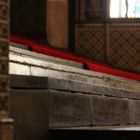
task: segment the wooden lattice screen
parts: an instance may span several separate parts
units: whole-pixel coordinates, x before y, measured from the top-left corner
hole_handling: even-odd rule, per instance
[[[138,24],[113,24],[105,26],[104,24],[88,24],[84,25],[77,25],[76,28],[76,53],[81,56],[94,60],[106,63],[112,66],[112,67],[124,70],[140,73],[140,25]]]

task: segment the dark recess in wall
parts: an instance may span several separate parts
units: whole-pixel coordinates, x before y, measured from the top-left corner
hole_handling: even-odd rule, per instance
[[[14,34],[27,37],[30,38],[46,39],[46,0],[11,0],[11,20],[10,18],[11,26],[11,34]]]

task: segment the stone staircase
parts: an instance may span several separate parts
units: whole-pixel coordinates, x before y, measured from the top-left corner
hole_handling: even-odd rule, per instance
[[[99,139],[102,131],[112,131],[116,135],[115,139],[119,139],[119,136],[114,132],[122,130],[139,130],[140,120],[140,83],[137,81],[121,78],[101,73],[84,70],[82,64],[71,62],[68,64],[66,60],[62,60],[58,64],[57,59],[51,58],[51,61],[45,58],[49,56],[44,56],[32,52],[32,53],[27,50],[23,50],[15,48],[11,48],[10,53],[10,85],[11,99],[10,103],[11,109],[11,115],[14,119],[14,140],[42,140],[47,139],[55,140],[59,138],[62,139],[77,139],[82,140],[87,139]],[[107,139],[112,139],[109,133],[103,133],[101,134],[106,135]],[[89,137],[87,137],[89,133]]]

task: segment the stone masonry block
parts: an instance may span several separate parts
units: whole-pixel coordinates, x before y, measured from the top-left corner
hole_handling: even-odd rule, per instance
[[[129,121],[129,115],[128,100],[125,100],[117,98],[110,97],[109,99],[109,97],[105,97],[99,96],[100,97],[93,96],[92,99],[92,121],[93,125],[99,126],[100,124],[100,126],[107,125],[127,125]]]
[[[37,77],[29,76],[25,76],[19,75],[21,76],[17,75],[11,75],[9,76],[10,82],[10,86],[11,88],[26,89],[47,89],[48,78],[46,77]]]
[[[49,115],[50,113],[49,120],[50,124],[49,124],[51,128],[54,127],[66,127],[83,126],[87,126],[91,124],[90,120],[91,120],[90,100],[90,96],[80,94],[76,93],[77,94],[73,94],[66,92],[58,91],[54,91],[50,90],[49,93],[49,97],[50,101],[49,104],[50,110]]]
[[[130,100],[129,103],[129,115],[130,121],[129,119],[130,123],[130,124],[135,125],[135,124],[140,125],[140,100]]]
[[[70,88],[70,81],[68,80],[60,79],[52,78],[48,77],[48,85],[47,85],[49,89],[63,90],[68,90],[69,92]]]
[[[11,98],[10,103],[11,111],[11,116],[13,117],[14,121],[14,140],[37,140],[44,140],[46,134],[48,129],[48,101],[47,90],[24,90],[20,89],[22,90],[11,90]]]

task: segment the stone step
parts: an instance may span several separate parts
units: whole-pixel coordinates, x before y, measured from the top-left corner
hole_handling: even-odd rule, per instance
[[[10,51],[9,58],[10,59],[9,66],[9,72],[10,74],[23,75],[33,76],[44,77],[49,77],[59,79],[71,80],[81,82],[93,84],[97,84],[99,85],[113,87],[123,89],[136,91],[140,91],[140,82],[138,81],[128,79],[110,75],[108,74],[86,70],[83,69],[83,65],[82,64],[69,61],[57,58],[44,55],[32,52],[28,50],[24,50],[20,48],[10,47]]]
[[[24,60],[24,63],[30,63],[28,62],[35,64],[37,64],[39,60],[43,62],[42,63],[45,62],[50,62],[58,64],[70,66],[72,67],[83,68],[83,64],[81,63],[72,61],[59,58],[47,55],[45,55],[38,53],[30,51],[28,50],[30,50],[30,46],[26,46],[21,44],[13,43],[11,43],[10,50],[10,59],[14,60],[15,61],[19,61],[19,59],[22,60],[21,57],[27,60]],[[40,64],[41,66],[41,62]]]
[[[70,134],[69,132],[74,131],[79,131],[79,130],[84,132],[89,131],[103,130],[114,131],[119,130],[139,130],[140,120],[140,92],[131,91],[127,89],[127,90],[109,87],[105,87],[105,86],[87,83],[70,80],[59,79],[48,77],[39,77],[14,75],[10,75],[10,91],[11,95],[10,98],[11,116],[15,120],[14,124],[14,128],[15,140],[27,140],[29,136],[31,140],[39,140],[45,136],[47,131],[53,131],[53,135],[55,130],[61,132],[66,131]],[[132,126],[136,124],[138,126]]]
[[[82,127],[68,127],[56,128],[52,128],[49,130],[54,131],[107,131],[105,130],[110,131],[140,131],[140,125],[123,125],[125,126],[121,125],[123,126],[96,126]]]

